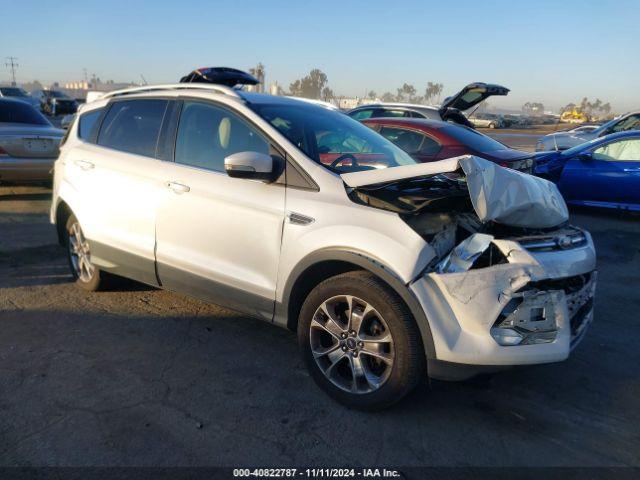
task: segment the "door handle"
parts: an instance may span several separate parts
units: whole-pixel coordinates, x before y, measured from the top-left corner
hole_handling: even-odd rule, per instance
[[[83,170],[89,170],[94,168],[95,167],[94,163],[88,161],[82,160],[76,160],[74,163]]]
[[[179,183],[171,181],[167,181],[169,182],[166,182],[166,186],[176,193],[179,194],[185,193],[190,191],[190,187],[186,185]]]

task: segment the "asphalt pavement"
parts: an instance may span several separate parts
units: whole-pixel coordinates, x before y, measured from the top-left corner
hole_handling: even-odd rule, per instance
[[[355,412],[336,404],[315,386],[299,358],[294,334],[268,324],[179,295],[127,282],[108,292],[86,293],[74,287],[63,252],[47,219],[51,191],[35,187],[0,187],[0,465],[275,466],[295,465],[496,466],[640,466],[640,294],[640,217],[609,212],[573,211],[573,222],[592,231],[598,250],[599,277],[594,324],[569,360],[561,363],[509,370],[492,377],[459,383],[428,382],[392,409],[378,413]]]

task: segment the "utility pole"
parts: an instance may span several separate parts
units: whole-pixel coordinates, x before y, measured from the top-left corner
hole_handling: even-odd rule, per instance
[[[6,57],[7,62],[5,62],[5,66],[10,67],[12,72],[12,86],[16,86],[17,84],[16,83],[15,70],[19,65],[15,62],[17,61],[17,57],[9,56],[10,57]]]

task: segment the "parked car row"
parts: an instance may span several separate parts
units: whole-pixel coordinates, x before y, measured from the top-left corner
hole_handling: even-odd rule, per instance
[[[0,98],[11,98],[26,102],[46,115],[53,116],[76,113],[78,106],[78,101],[70,97],[62,91],[50,89],[48,90],[37,90],[29,94],[24,89],[16,87],[0,87]]]

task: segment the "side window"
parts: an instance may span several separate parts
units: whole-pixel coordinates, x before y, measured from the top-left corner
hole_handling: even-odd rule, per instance
[[[406,152],[411,154],[420,152],[422,143],[425,137],[421,134],[414,131],[391,127],[381,127],[380,134],[395,144]]]
[[[97,121],[102,113],[103,108],[98,108],[100,109],[93,110],[83,114],[79,117],[78,132],[78,137],[86,141],[90,141],[92,133]]]
[[[441,149],[441,145],[434,139],[428,136],[424,136],[424,139],[419,152],[420,154],[430,156],[436,155]]]
[[[269,154],[269,143],[242,120],[227,110],[208,104],[196,102],[185,102],[182,111],[178,128],[175,150],[175,162],[220,172],[224,172],[224,158],[234,153],[246,151],[252,151]]]
[[[593,155],[593,159],[604,161],[623,161],[640,162],[640,139],[630,139],[611,142],[594,150]]]
[[[119,101],[113,104],[102,123],[98,139],[98,144],[107,147],[135,154],[154,157],[158,140],[159,133],[168,101],[157,99],[140,99],[136,100]]]
[[[351,118],[355,119],[356,120],[362,120],[367,119],[372,117],[374,110],[372,109],[364,109],[351,113],[353,114],[350,114]]]
[[[384,109],[380,109],[375,112],[374,117],[387,118],[392,118],[405,117],[410,115],[410,112],[403,110]]]

